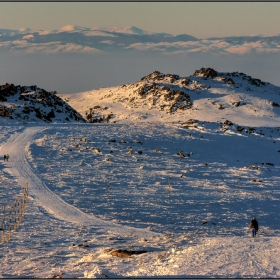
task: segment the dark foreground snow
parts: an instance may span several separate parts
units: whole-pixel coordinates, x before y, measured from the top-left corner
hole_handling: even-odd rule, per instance
[[[92,278],[151,277],[280,277],[280,264],[278,250],[280,228],[279,223],[279,202],[280,198],[279,183],[279,129],[258,127],[255,133],[238,132],[233,128],[224,131],[218,123],[199,122],[197,126],[188,128],[179,125],[147,123],[99,124],[73,124],[23,125],[3,124],[0,136],[0,154],[10,153],[10,162],[1,162],[0,174],[2,182],[0,204],[10,206],[23,190],[22,186],[28,181],[30,198],[28,202],[26,214],[20,227],[9,242],[2,244],[0,275],[5,278],[16,277],[88,277]],[[113,249],[144,250],[149,252],[125,258],[115,257],[109,254]],[[248,224],[254,215],[260,223],[259,233],[256,239],[251,238]],[[181,151],[185,158],[177,155]],[[85,136],[86,142],[80,141]]]

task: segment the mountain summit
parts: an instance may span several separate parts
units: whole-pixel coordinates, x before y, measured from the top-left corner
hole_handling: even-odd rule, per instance
[[[244,124],[253,126],[268,125],[274,126],[279,124],[280,116],[280,88],[271,84],[252,77],[243,73],[237,72],[219,72],[211,68],[201,68],[188,77],[181,77],[175,74],[165,74],[158,71],[153,72],[131,84],[126,84],[115,87],[96,89],[91,91],[73,94],[63,95],[63,98],[85,117],[92,121],[101,121],[105,115],[110,115],[111,121],[154,121],[175,122],[188,119],[196,119],[201,121],[222,122],[228,119],[238,124]]]

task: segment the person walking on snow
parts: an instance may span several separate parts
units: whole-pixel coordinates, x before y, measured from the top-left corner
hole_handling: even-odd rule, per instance
[[[6,159],[6,155],[4,153],[4,162]]]
[[[258,223],[256,219],[257,218],[253,218],[251,222],[250,223],[249,228],[252,229],[252,237],[256,237],[256,236],[258,229]]]
[[[9,159],[9,154],[7,154],[6,156],[7,162]]]

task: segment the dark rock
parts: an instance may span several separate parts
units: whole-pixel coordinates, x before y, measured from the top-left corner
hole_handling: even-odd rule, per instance
[[[235,107],[239,107],[240,105],[240,101],[239,101],[232,103]]]
[[[166,76],[170,78],[174,81],[179,79],[179,75],[173,74],[166,74]]]
[[[237,126],[236,129],[237,131],[241,131],[240,132],[244,130],[244,128],[240,126]]]
[[[192,105],[190,97],[188,94],[182,91],[176,91],[176,93],[174,97],[174,102],[170,107],[170,112],[178,111],[176,110],[178,109],[182,109],[180,110],[191,108]]]
[[[7,100],[6,96],[5,98],[1,93],[0,96],[0,102],[6,102]]]
[[[253,85],[258,87],[266,85],[265,84],[265,82],[263,82],[259,79],[255,79],[250,76],[248,76],[246,75],[248,82]]]
[[[135,254],[141,254],[149,252],[144,250],[138,250],[132,251],[121,249],[117,249],[119,250],[115,250],[109,253],[113,256],[124,258],[128,258]]]
[[[202,76],[206,78],[214,78],[218,76],[217,70],[216,72],[214,69],[210,68],[201,68],[200,70],[196,70],[193,75],[194,76]]]
[[[277,103],[272,101],[271,104],[273,107],[280,107],[280,105]]]
[[[224,123],[226,125],[233,125],[233,123],[231,121],[227,120],[225,120]]]
[[[166,74],[166,75],[158,71],[155,71],[150,74],[142,78],[141,81],[145,81],[149,82],[156,81],[161,81],[165,79],[172,83],[180,78],[179,75],[171,74]]]
[[[180,156],[184,158],[187,157],[180,151],[180,152],[176,154]]]
[[[255,132],[255,128],[249,128],[244,132],[251,134]]]
[[[150,81],[157,80],[157,82],[162,79],[168,78],[168,79],[172,78],[174,80],[179,79],[178,75],[167,74],[167,75],[162,74],[154,76],[154,74],[151,76],[147,76],[143,79],[148,83],[144,83],[133,92],[137,95],[142,99],[146,99],[153,103],[153,106],[158,106],[162,111],[166,107],[168,107],[170,112],[174,112],[181,108],[181,110],[191,108],[192,103],[189,95],[179,86],[173,87],[167,84],[164,85],[155,83]],[[157,103],[160,96],[163,96],[165,101],[169,102],[169,104],[163,104],[158,105]],[[133,102],[138,96],[131,98],[130,102],[134,103]],[[152,80],[151,77],[155,77]],[[166,81],[169,82],[171,81]]]
[[[180,81],[181,84],[186,86],[190,84],[190,79],[186,78],[182,78]]]
[[[156,80],[158,81],[162,80],[167,76],[162,73],[158,71],[155,71],[150,74],[146,76],[145,76],[140,80],[143,81],[156,81]]]
[[[196,125],[198,121],[199,120],[192,119],[187,120],[186,122],[182,122],[181,125],[190,126]]]
[[[231,85],[234,85],[235,83],[231,78],[223,77],[222,76],[222,81]]]

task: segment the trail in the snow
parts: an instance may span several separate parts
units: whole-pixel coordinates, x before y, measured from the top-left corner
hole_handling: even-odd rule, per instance
[[[44,133],[45,126],[27,126],[22,133],[14,133],[1,147],[1,152],[9,153],[11,157],[8,164],[10,171],[17,179],[22,186],[26,184],[26,180],[28,180],[29,194],[36,202],[47,210],[47,212],[59,219],[66,221],[83,225],[88,225],[105,231],[109,231],[117,235],[127,235],[132,234],[141,237],[155,236],[159,234],[147,230],[114,224],[114,223],[102,220],[92,215],[85,214],[77,208],[67,203],[49,189],[39,177],[34,172],[30,166],[27,159],[30,144],[35,140],[38,135]]]

